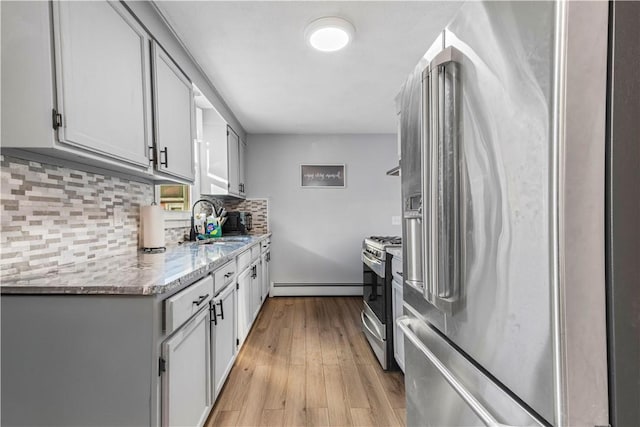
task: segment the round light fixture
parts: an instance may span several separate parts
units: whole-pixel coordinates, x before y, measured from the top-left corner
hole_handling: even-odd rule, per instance
[[[332,52],[337,51],[345,47],[353,38],[355,31],[354,26],[343,18],[335,17],[324,17],[313,21],[305,28],[305,37],[308,43],[314,48],[320,51],[327,52]]]

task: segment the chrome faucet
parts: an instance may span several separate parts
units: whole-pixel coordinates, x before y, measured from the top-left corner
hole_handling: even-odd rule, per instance
[[[213,211],[213,215],[217,217],[217,212],[216,207],[210,200],[204,199],[199,199],[193,204],[191,214],[191,222],[189,238],[190,241],[196,241],[197,239],[196,237],[198,233],[197,232],[195,228],[195,224],[194,215],[196,205],[202,202],[207,203],[212,207]]]

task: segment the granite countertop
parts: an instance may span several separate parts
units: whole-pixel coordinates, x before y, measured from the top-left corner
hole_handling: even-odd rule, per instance
[[[162,294],[176,290],[189,284],[232,259],[253,245],[267,238],[270,234],[258,236],[243,236],[239,238],[218,239],[212,244],[189,242],[176,246],[168,247],[165,253],[150,254],[139,251],[131,254],[115,256],[93,261],[66,266],[48,274],[28,277],[26,274],[19,278],[1,281],[0,288],[1,294],[93,294],[116,295],[151,295]]]

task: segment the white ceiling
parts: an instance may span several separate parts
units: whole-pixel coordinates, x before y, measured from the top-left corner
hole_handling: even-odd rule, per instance
[[[392,133],[396,131],[394,99],[401,85],[435,38],[460,7],[461,2],[383,1],[159,1],[157,5],[248,133]],[[305,25],[322,16],[341,16],[354,24],[356,33],[352,44],[342,51],[331,53],[318,52],[309,47],[304,40]]]

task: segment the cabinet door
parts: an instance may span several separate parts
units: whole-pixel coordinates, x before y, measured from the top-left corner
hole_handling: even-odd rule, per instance
[[[202,426],[206,420],[211,406],[211,384],[210,333],[209,310],[205,308],[200,311],[171,337],[162,344],[162,351],[166,370],[163,374],[162,381],[162,426]]]
[[[228,127],[228,174],[229,194],[240,195],[239,174],[239,154],[240,146],[239,137],[231,127]]]
[[[270,252],[267,252],[262,255],[262,291],[263,303],[268,296],[270,289],[270,277],[269,268],[270,256]]]
[[[214,397],[217,397],[232,367],[236,350],[236,290],[235,286],[230,285],[216,298],[213,301],[216,318],[213,334],[214,338],[214,344],[213,348],[214,356]]]
[[[237,301],[237,339],[239,340],[239,344],[242,345],[250,329],[252,321],[251,295],[252,275],[252,268],[247,268],[238,276]]]
[[[119,2],[94,1],[88,2],[55,1],[53,5],[54,36],[55,46],[57,108],[62,120],[57,134],[60,142],[146,168],[150,166],[148,155],[151,144],[151,114],[149,40],[147,33]]]
[[[262,300],[262,265],[261,261],[257,261],[254,265],[254,272],[252,282],[252,322],[256,318],[259,311],[260,311]]]
[[[200,192],[204,195],[224,195],[228,194],[229,185],[228,180],[228,125],[222,116],[214,109],[205,109],[202,114],[203,122],[203,139],[200,144]]]
[[[190,181],[194,180],[194,158],[193,154],[195,118],[195,108],[192,84],[163,49],[154,42],[152,46],[153,55],[154,124],[156,159],[156,167],[161,172]]]
[[[246,141],[241,141],[239,147],[239,192],[242,197],[246,195],[246,153],[247,148]]]
[[[404,372],[404,339],[403,334],[396,321],[399,317],[403,315],[403,291],[402,284],[393,279],[392,284],[392,301],[393,322],[394,356],[396,361],[403,372]]]

